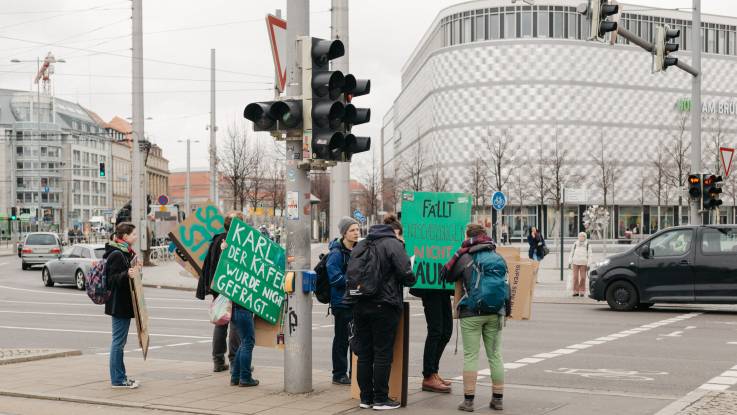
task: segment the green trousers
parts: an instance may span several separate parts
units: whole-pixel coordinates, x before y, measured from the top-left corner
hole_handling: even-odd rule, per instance
[[[464,367],[463,371],[464,385],[464,393],[471,394],[475,393],[479,356],[480,341],[483,339],[485,349],[490,368],[493,393],[503,393],[504,381],[504,366],[501,352],[503,316],[497,314],[493,315],[460,318],[460,323],[464,353]]]

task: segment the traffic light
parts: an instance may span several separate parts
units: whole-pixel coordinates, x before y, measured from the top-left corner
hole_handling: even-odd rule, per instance
[[[106,163],[103,162],[99,163],[99,177],[106,177],[105,164]]]
[[[345,76],[345,84],[343,89],[345,102],[346,102],[343,120],[343,124],[345,136],[342,151],[342,161],[351,161],[352,155],[356,153],[364,152],[370,150],[370,137],[363,137],[352,135],[352,126],[369,122],[371,112],[369,108],[357,108],[351,103],[354,97],[365,95],[370,92],[370,80],[366,79],[356,79],[353,75],[349,74]]]
[[[656,27],[655,56],[653,72],[665,71],[667,67],[677,65],[678,61],[678,58],[668,56],[669,53],[678,51],[679,47],[678,43],[669,43],[670,41],[679,37],[680,35],[680,30],[676,29],[672,29],[667,25],[661,26]]]
[[[589,0],[587,11],[588,18],[590,19],[591,29],[591,39],[602,39],[607,32],[612,32],[617,30],[617,23],[612,21],[608,21],[607,18],[612,15],[616,15],[619,10],[617,4],[609,4],[609,0]]]
[[[251,103],[246,106],[244,110],[244,117],[254,123],[254,131],[269,131],[274,132],[302,128],[302,101],[298,100],[285,100],[283,101],[272,101]]]
[[[688,176],[688,191],[690,199],[698,199],[702,197],[702,179],[700,174],[692,174]]]
[[[332,161],[344,161],[345,138],[343,122],[346,114],[345,106],[340,99],[345,90],[346,80],[342,72],[329,70],[330,61],[343,56],[345,52],[343,43],[339,40],[327,40],[316,38],[302,37],[302,49],[303,79],[309,80],[309,84],[303,81],[303,95],[305,105],[311,109],[305,115],[304,129],[312,131],[311,147],[310,151],[312,159]],[[353,80],[353,85],[348,85],[355,87],[355,78],[348,78]]]
[[[724,203],[720,199],[720,195],[722,191],[721,187],[722,177],[714,175],[705,175],[703,179],[703,209],[707,210],[716,208]]]
[[[11,215],[10,217],[12,221],[14,221],[18,219],[17,214],[17,208],[15,207],[11,207]]]

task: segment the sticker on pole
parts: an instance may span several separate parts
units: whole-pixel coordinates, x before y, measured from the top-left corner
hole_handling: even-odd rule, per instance
[[[725,175],[725,178],[728,178],[730,173],[734,155],[735,151],[735,148],[720,147],[720,151],[721,159]]]
[[[239,219],[235,218],[231,225],[226,239],[227,247],[223,252],[218,264],[213,281],[212,289],[237,304],[251,311],[269,323],[276,324],[280,316],[285,295],[284,288],[284,281],[286,265],[284,248],[264,236],[257,230],[249,226]]]
[[[497,210],[501,210],[505,207],[507,202],[507,198],[505,194],[503,192],[497,191],[492,196],[491,202],[494,209]]]
[[[291,192],[287,192],[287,219],[290,220],[295,220],[295,221],[299,220],[299,192],[289,191]]]
[[[280,92],[284,92],[286,83],[286,79],[287,31],[287,21],[270,14],[267,14],[266,19],[267,29],[271,47],[276,77],[276,86]]]

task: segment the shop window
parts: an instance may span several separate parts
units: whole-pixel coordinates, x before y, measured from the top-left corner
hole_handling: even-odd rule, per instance
[[[550,36],[549,31],[549,12],[545,11],[537,11],[537,37],[545,38]]]

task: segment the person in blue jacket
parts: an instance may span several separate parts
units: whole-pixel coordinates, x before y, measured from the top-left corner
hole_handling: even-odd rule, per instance
[[[350,305],[342,303],[345,291],[346,281],[345,275],[351,251],[359,239],[360,234],[359,223],[350,217],[344,217],[339,220],[338,227],[341,237],[337,238],[330,243],[327,264],[327,270],[331,291],[331,298],[330,302],[333,315],[335,319],[334,330],[334,337],[332,346],[333,384],[340,385],[350,385],[351,381],[348,372],[348,355],[350,328],[350,323],[352,319],[352,309]]]

